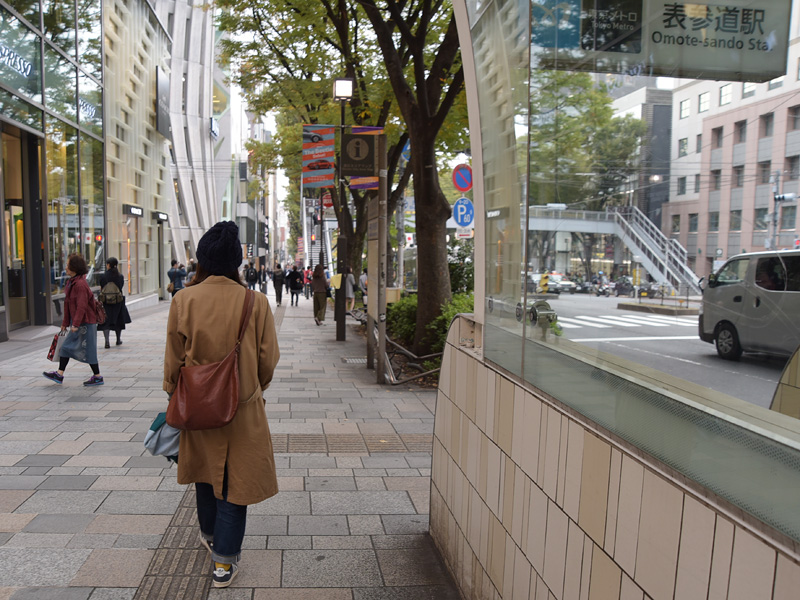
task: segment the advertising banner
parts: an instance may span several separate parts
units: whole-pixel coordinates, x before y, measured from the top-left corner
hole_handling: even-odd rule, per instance
[[[157,93],[156,110],[156,130],[167,139],[171,139],[171,119],[169,109],[170,83],[169,75],[159,67],[156,68],[156,89]]]
[[[791,0],[724,0],[711,3],[691,3],[669,0],[539,0],[531,3],[531,68],[546,68],[641,75],[659,75],[741,81],[764,82],[786,74],[791,4]]]
[[[379,189],[379,177],[351,177],[349,187],[352,189]],[[350,129],[353,134],[376,135],[380,135],[384,132],[382,127],[359,126],[355,126]]]
[[[307,188],[327,188],[334,187],[335,159],[335,125],[303,125],[302,162],[302,187]]]

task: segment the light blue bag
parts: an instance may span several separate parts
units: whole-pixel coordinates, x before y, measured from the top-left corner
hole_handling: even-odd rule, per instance
[[[149,430],[146,434],[144,441],[145,448],[154,456],[163,456],[172,461],[177,463],[179,451],[180,431],[166,423],[166,412],[160,412],[151,425]]]

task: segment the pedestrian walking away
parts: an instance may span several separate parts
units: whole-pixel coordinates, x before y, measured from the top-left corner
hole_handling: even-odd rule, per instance
[[[311,294],[311,280],[313,273],[311,266],[309,264],[303,272],[304,280],[304,294],[306,299],[309,299]]]
[[[272,279],[273,285],[275,291],[276,299],[276,306],[281,307],[282,293],[285,281],[285,277],[284,272],[279,263],[273,273]]]
[[[320,263],[315,266],[312,278],[313,305],[314,317],[315,321],[318,326],[324,323],[327,305],[327,297],[329,282],[326,277],[323,265]]]
[[[295,264],[287,277],[291,294],[291,306],[298,306],[299,298],[304,286],[303,280],[304,280],[303,273]]]
[[[183,264],[180,264],[177,260],[173,259],[171,262],[171,269],[169,269],[167,273],[170,283],[167,290],[171,293],[172,297],[180,290],[184,288],[184,280],[186,276],[186,271]]]
[[[68,331],[67,336],[61,347],[58,370],[49,372],[43,372],[44,377],[58,384],[63,384],[65,370],[71,358],[89,364],[93,374],[89,379],[83,382],[84,386],[95,386],[104,384],[103,378],[100,374],[97,353],[97,321],[94,308],[95,298],[86,280],[88,269],[84,256],[77,254],[73,254],[68,257],[66,272],[70,279],[66,282],[61,331]]]
[[[367,268],[364,268],[362,273],[359,278],[359,288],[362,293],[362,302],[365,308],[367,306],[368,296],[367,290],[368,286],[368,281]]]
[[[290,290],[288,277],[291,272],[291,271],[288,266],[283,270],[284,276],[284,282],[287,294]]]
[[[255,290],[255,287],[258,282],[259,276],[258,272],[255,268],[252,262],[249,262],[248,266],[245,271],[245,280],[249,289]]]
[[[114,331],[116,335],[116,346],[122,345],[121,332],[131,320],[129,313],[126,307],[123,291],[124,287],[124,278],[118,269],[118,260],[114,257],[110,257],[107,261],[107,271],[99,277],[99,283],[101,290],[99,294],[99,300],[103,303],[106,314],[106,320],[97,328],[102,331],[105,339],[105,349],[110,348],[110,331]]]
[[[175,389],[183,366],[214,363],[225,358],[237,344],[242,308],[248,295],[255,297],[252,312],[239,347],[239,405],[233,420],[222,428],[181,431],[177,475],[178,484],[195,484],[200,543],[210,552],[213,563],[211,575],[214,587],[221,588],[229,586],[237,575],[246,525],[247,506],[274,496],[278,491],[275,462],[263,394],[272,379],[279,355],[274,319],[266,296],[249,293],[239,278],[238,268],[242,260],[238,229],[234,222],[219,222],[203,235],[197,247],[198,270],[192,282],[180,295],[174,298],[169,311],[164,366],[163,389],[171,396]]]
[[[259,279],[258,279],[260,291],[266,295],[267,289],[267,284],[269,280],[268,273],[266,269],[265,265],[261,264],[259,272]]]
[[[348,266],[346,269],[345,281],[344,281],[346,304],[346,309],[348,313],[354,311],[355,301],[355,287],[356,283],[352,268]]]

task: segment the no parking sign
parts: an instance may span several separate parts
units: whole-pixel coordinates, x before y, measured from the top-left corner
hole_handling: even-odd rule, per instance
[[[465,164],[458,164],[453,171],[453,183],[457,190],[461,192],[466,192],[470,190],[472,186],[472,170],[470,166]]]

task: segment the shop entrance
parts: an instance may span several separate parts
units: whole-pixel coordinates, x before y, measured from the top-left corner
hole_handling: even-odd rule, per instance
[[[28,249],[29,224],[24,192],[23,143],[21,134],[5,127],[1,133],[2,139],[2,197],[4,210],[3,215],[3,249],[5,268],[4,286],[6,290],[7,314],[9,329],[13,329],[30,324],[30,303],[28,274],[29,270]]]

